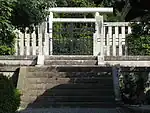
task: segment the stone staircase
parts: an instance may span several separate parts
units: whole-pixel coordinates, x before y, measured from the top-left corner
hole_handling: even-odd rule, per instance
[[[55,108],[55,107],[59,108],[63,107],[76,108],[83,108],[81,107],[90,108],[112,108],[116,107],[114,95],[113,84],[113,79],[111,74],[109,73],[103,73],[92,71],[92,66],[97,66],[97,58],[92,56],[87,56],[83,57],[77,56],[65,56],[67,57],[61,56],[50,56],[45,58],[45,65],[41,67],[22,67],[20,70],[20,74],[19,78],[18,87],[22,92],[21,103],[21,107],[24,108]],[[86,70],[84,69],[86,66]]]
[[[130,112],[125,110],[121,108],[106,108],[108,109],[104,108],[38,108],[36,109],[27,109],[20,112],[18,113],[130,113]]]
[[[97,59],[97,57],[93,56],[67,56],[61,55],[63,56],[60,55],[58,56],[49,56],[45,57],[45,61],[44,64],[47,65],[97,65],[98,64]]]

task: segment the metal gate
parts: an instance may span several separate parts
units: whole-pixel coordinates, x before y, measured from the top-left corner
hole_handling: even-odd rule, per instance
[[[92,55],[93,53],[93,34],[95,31],[95,23],[81,23],[81,22],[76,23],[71,22],[71,23],[66,22],[64,23],[54,23],[53,26],[53,54],[56,55],[88,55]]]
[[[48,18],[49,28],[49,45],[50,55],[93,55],[93,54],[96,49],[94,49],[93,44],[94,46],[93,42],[96,42],[93,40],[93,36],[95,32],[95,28],[97,28],[96,32],[98,33],[99,25],[103,25],[104,24],[95,25],[95,23],[97,24],[95,16],[100,13],[111,13],[113,12],[113,8],[50,8],[50,10],[49,8],[50,14]],[[58,12],[59,13],[62,13],[59,15],[59,17],[63,17],[58,19]],[[55,17],[57,18],[53,18],[53,16],[57,16]],[[53,14],[56,13],[57,13],[56,15]],[[101,49],[102,51],[102,47],[103,47],[102,45]],[[97,50],[99,51],[99,47]],[[60,16],[60,15],[64,15],[62,16]],[[97,20],[100,21],[102,20]],[[70,15],[71,13],[71,17]]]

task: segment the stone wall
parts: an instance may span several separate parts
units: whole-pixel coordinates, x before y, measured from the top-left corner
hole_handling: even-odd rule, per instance
[[[0,74],[2,74],[6,76],[14,78],[13,79],[14,85],[17,86],[18,76],[20,67],[25,66],[32,66],[36,65],[37,56],[0,56]]]
[[[24,108],[41,108],[62,107],[102,107],[115,106],[114,101],[115,101],[114,97],[113,82],[112,77],[110,74],[101,76],[96,72],[85,72],[83,69],[83,72],[66,72],[71,70],[62,71],[60,71],[64,69],[61,69],[56,66],[44,66],[42,67],[24,67],[20,68],[19,78],[17,88],[21,90],[22,94],[21,100],[21,107]],[[82,69],[79,70],[82,71]]]

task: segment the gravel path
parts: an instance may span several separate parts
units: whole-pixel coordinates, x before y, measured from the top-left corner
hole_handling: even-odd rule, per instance
[[[19,112],[22,113],[126,113],[128,112],[124,112],[122,109],[118,108],[55,108],[43,109],[39,108],[41,109],[27,109],[23,111]]]

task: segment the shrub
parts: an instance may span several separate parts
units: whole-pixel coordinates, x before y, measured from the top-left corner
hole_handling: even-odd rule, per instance
[[[15,88],[14,88],[11,78],[9,78],[5,76],[4,77],[1,73],[0,78],[0,113],[15,113],[18,108],[20,104],[20,95],[19,91]]]
[[[14,50],[10,48],[14,48],[15,38],[16,37],[14,32],[12,31],[14,31],[14,27],[11,22],[10,19],[11,19],[12,7],[15,0],[0,0],[0,55],[9,55],[15,53],[13,52]]]
[[[149,88],[146,92],[146,98],[145,96],[146,104],[150,105],[150,90]]]
[[[0,55],[11,55],[15,53],[15,52],[14,48],[13,48],[6,46],[0,46]]]
[[[132,34],[128,35],[126,38],[126,42],[128,49],[128,54],[131,55],[150,55],[150,35],[149,28],[150,28],[149,24],[146,24],[146,22],[143,22],[139,23],[132,23],[131,26],[132,30]]]

